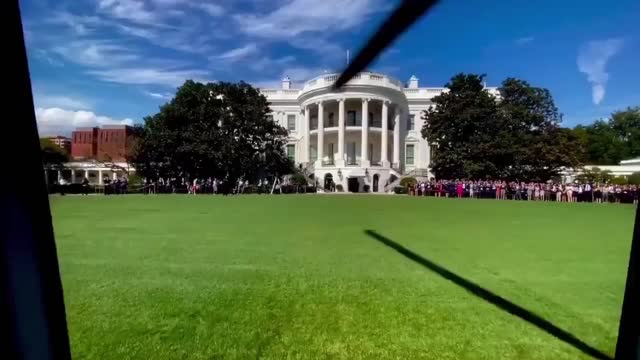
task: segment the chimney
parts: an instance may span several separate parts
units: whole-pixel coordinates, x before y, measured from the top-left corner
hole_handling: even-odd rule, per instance
[[[289,77],[287,76],[285,76],[282,80],[282,89],[290,89],[291,87],[291,81]]]
[[[413,74],[409,80],[408,88],[415,89],[419,88],[418,87],[418,81],[419,79],[414,75]]]

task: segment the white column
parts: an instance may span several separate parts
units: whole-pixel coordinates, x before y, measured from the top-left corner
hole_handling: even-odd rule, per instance
[[[318,106],[318,130],[317,135],[318,133],[317,150],[317,162],[319,167],[321,167],[324,156],[324,118],[323,103],[319,101]]]
[[[75,183],[76,181],[76,177],[75,170],[73,169],[69,170],[71,171],[71,183]]]
[[[62,178],[62,175],[61,170],[57,170],[57,179],[59,183]]]
[[[304,152],[304,162],[308,163],[309,161],[310,163],[310,156],[311,152],[310,148],[311,146],[310,131],[310,110],[308,105],[304,108],[305,113],[304,132],[305,142],[306,148]]]
[[[362,121],[361,144],[361,167],[369,167],[368,148],[369,150],[368,141],[368,107],[369,99],[362,99]]]
[[[115,180],[117,179],[117,172],[113,172],[112,175],[112,179]]]
[[[389,167],[388,154],[388,102],[383,100],[382,109],[382,119],[381,124],[382,122],[381,146],[381,165],[384,167]]]
[[[338,118],[339,122],[338,143],[338,158],[336,161],[336,167],[345,167],[345,146],[344,148],[345,142],[345,99],[339,99],[339,103]]]
[[[103,185],[103,174],[102,170],[98,170],[98,175],[99,179],[98,183],[99,185]]]
[[[47,185],[49,182],[49,171],[48,169],[44,169],[45,181]]]
[[[89,174],[89,170],[84,170],[85,176],[85,177],[88,181],[90,178]]]
[[[393,160],[394,166],[400,167],[400,120],[401,116],[400,111],[396,106],[395,111],[394,123],[393,138]]]

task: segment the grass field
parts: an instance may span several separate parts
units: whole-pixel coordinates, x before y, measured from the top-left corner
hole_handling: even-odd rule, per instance
[[[611,357],[614,351],[635,208],[624,205],[533,203],[420,198],[401,196],[253,196],[225,197],[168,195],[164,196],[88,197],[51,197],[51,202],[74,359],[540,359],[565,359],[588,358],[582,351],[477,296],[367,235],[364,230],[372,230],[448,270],[534,313]]]

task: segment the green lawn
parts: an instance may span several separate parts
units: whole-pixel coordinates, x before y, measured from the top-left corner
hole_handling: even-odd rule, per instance
[[[364,231],[369,228],[464,278],[540,316],[606,354],[613,355],[624,285],[635,208],[625,205],[567,204],[455,199],[415,198],[404,196],[253,196],[225,197],[173,195],[129,197],[51,197],[51,202],[74,359],[566,359],[589,358],[577,349],[476,296],[366,235]]]

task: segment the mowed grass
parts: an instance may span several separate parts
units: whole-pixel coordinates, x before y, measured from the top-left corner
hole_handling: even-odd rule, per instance
[[[403,196],[245,196],[229,197],[166,195],[162,196],[88,197],[51,197],[51,204],[74,359],[543,359],[572,359],[589,357],[542,330],[476,296],[364,234],[369,228],[464,278],[531,311],[611,356],[614,352],[635,210],[632,206],[418,198]]]

